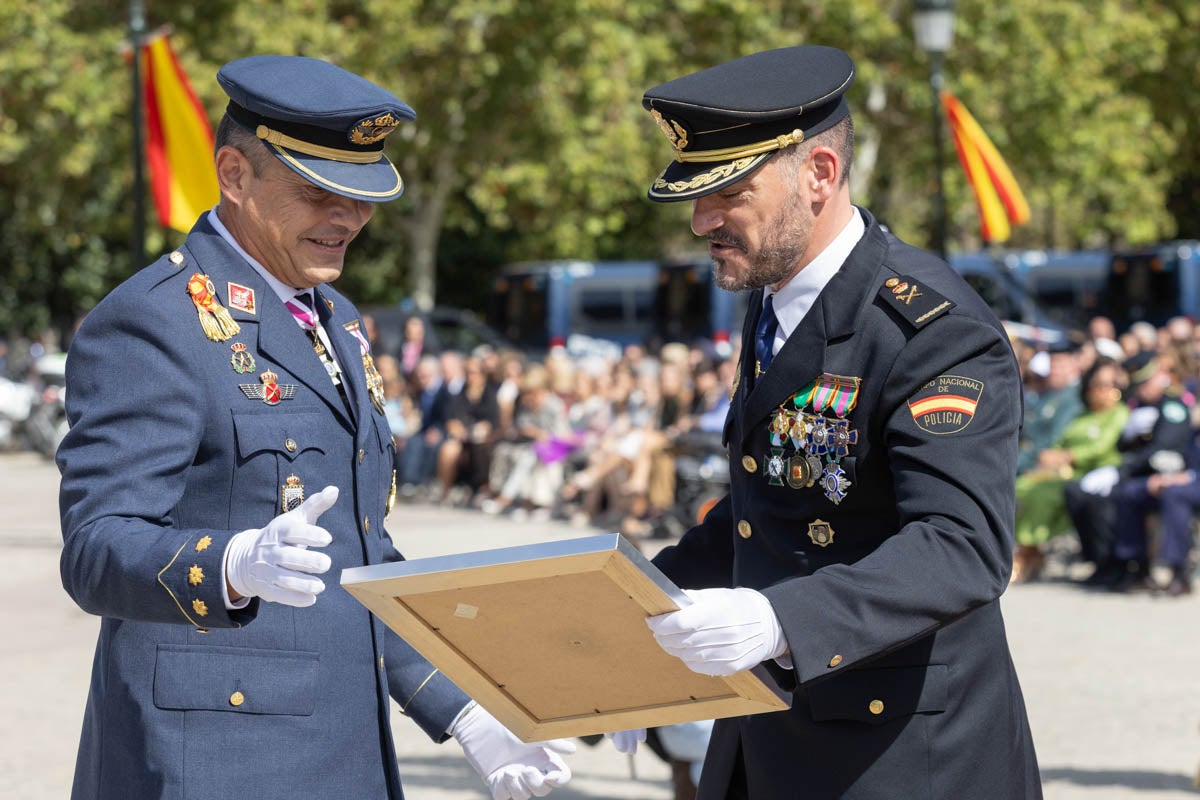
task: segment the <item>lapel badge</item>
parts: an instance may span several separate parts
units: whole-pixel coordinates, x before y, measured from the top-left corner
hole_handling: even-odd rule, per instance
[[[231,363],[234,371],[241,374],[253,373],[256,369],[256,363],[253,355],[249,353],[245,344],[240,342],[236,342],[231,345],[232,357],[231,355]]]
[[[740,356],[736,364],[731,388],[729,398],[731,404],[737,393],[741,376],[741,361]]]
[[[293,474],[288,476],[281,488],[282,511],[286,513],[297,508],[303,503],[305,498],[304,491],[304,487],[298,476]]]
[[[249,384],[242,384],[238,386],[248,399],[261,400],[268,405],[276,405],[282,400],[289,400],[293,398],[297,389],[297,385],[279,384],[277,374],[269,370],[260,375],[261,385]]]
[[[842,501],[851,485],[851,481],[847,478],[839,463],[835,461],[826,462],[820,481],[826,497],[836,505]]]
[[[252,288],[232,282],[227,282],[227,296],[230,307],[252,315],[256,315],[256,306],[255,293]]]
[[[187,290],[196,308],[205,335],[209,340],[220,342],[230,339],[240,331],[240,327],[225,308],[216,299],[215,288],[208,275],[196,272],[188,279]]]
[[[812,543],[821,547],[826,547],[833,542],[834,535],[834,531],[829,523],[820,519],[817,519],[808,525],[808,535]]]
[[[776,486],[783,486],[785,474],[784,451],[782,448],[775,448],[773,447],[768,458],[764,461],[763,468],[763,472],[768,478],[769,485]]]

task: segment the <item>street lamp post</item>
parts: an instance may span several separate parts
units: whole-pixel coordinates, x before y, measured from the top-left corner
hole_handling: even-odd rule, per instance
[[[932,248],[941,258],[946,259],[947,220],[943,176],[943,126],[941,114],[940,93],[944,86],[943,64],[945,54],[952,42],[954,30],[954,0],[914,0],[913,26],[916,44],[928,56],[934,146],[935,154],[936,194],[934,205]]]

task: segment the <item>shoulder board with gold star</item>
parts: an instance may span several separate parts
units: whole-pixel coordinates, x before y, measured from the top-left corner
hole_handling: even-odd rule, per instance
[[[878,292],[878,296],[918,330],[953,308],[955,304],[926,286],[907,276],[889,277]]]

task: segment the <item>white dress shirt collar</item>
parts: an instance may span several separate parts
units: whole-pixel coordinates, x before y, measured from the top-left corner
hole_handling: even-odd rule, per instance
[[[289,287],[273,275],[262,265],[247,253],[245,249],[237,242],[218,216],[215,206],[208,214],[208,221],[214,229],[237,253],[241,255],[269,286],[282,302],[287,302],[303,291],[308,291],[311,298],[311,290],[303,290]]]
[[[866,227],[861,212],[855,207],[851,219],[830,244],[778,291],[774,293],[773,306],[779,322],[773,352],[778,352],[782,345],[811,309],[820,293],[829,281],[839,270],[865,232]],[[763,300],[770,292],[769,286]]]

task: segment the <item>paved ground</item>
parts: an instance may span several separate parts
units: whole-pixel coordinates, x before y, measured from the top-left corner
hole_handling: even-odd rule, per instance
[[[1198,796],[1193,781],[1200,759],[1200,635],[1200,595],[1181,600],[1086,593],[1064,581],[1068,565],[1056,564],[1047,581],[1011,589],[1003,601],[1013,653],[1026,695],[1048,800],[1181,800]],[[0,629],[5,644],[0,653],[0,720],[0,797],[36,800],[67,797],[98,622],[76,608],[62,590],[58,576],[57,474],[51,464],[33,455],[0,455],[0,507],[6,510],[0,530]],[[591,533],[553,523],[518,522],[422,506],[400,506],[389,524],[402,551],[413,557],[491,548]],[[644,751],[631,762],[606,744],[582,748],[570,761],[577,777],[569,787],[552,795],[563,800],[670,799],[666,766]],[[487,797],[454,743],[433,746],[410,722],[394,717],[402,772],[410,800],[476,800]]]

